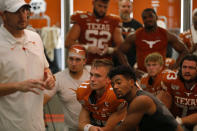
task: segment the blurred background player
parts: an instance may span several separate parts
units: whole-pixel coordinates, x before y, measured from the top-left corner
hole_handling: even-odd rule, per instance
[[[162,90],[161,85],[162,77],[164,73],[165,72],[161,72],[164,70],[164,62],[163,58],[160,53],[155,52],[150,54],[145,58],[145,62],[144,62],[147,72],[144,76],[141,77],[143,78],[141,78],[139,83],[142,89],[147,91],[155,95],[157,95],[159,91],[161,91]]]
[[[130,15],[134,14],[133,13],[133,1],[131,0],[119,0],[119,11],[120,17],[123,23],[122,28],[122,32],[124,40],[129,34],[131,34],[135,33],[135,31],[141,27],[142,27],[142,24],[138,22],[138,21],[131,17],[134,17]],[[136,51],[135,46],[131,46],[133,47],[128,51],[127,55],[126,53],[128,61],[131,66],[132,67],[133,67],[136,61]],[[113,56],[116,58],[114,58],[115,62],[115,65],[121,65],[121,63],[119,63],[116,57],[117,56]]]
[[[71,28],[67,34],[66,39],[66,46],[67,48],[72,45],[75,44],[80,44],[84,46],[87,52],[87,64],[90,65],[94,59],[98,59],[105,58],[112,59],[112,55],[114,51],[114,47],[112,47],[112,42],[116,43],[115,44],[115,47],[118,47],[123,41],[123,39],[121,33],[121,28],[122,24],[120,19],[118,16],[112,15],[106,15],[109,3],[109,0],[92,0],[93,8],[93,12],[85,12],[79,11],[74,13],[71,17],[71,21],[73,24],[72,28]]]
[[[80,113],[79,122],[79,130],[82,131],[113,131],[113,127],[121,120],[122,120],[126,112],[126,102],[123,100],[118,100],[115,95],[111,86],[110,81],[110,80],[107,75],[110,69],[112,68],[113,64],[110,60],[104,59],[95,59],[93,63],[92,64],[90,74],[90,80],[81,84],[79,88],[77,90],[77,97],[78,101],[82,104],[82,109]]]
[[[196,126],[197,122],[197,56],[195,55],[186,55],[182,60],[180,64],[180,68],[178,72],[178,74],[175,72],[170,72],[170,73],[166,75],[165,79],[163,80],[163,84],[162,88],[167,92],[162,92],[163,95],[166,96],[165,101],[163,101],[170,110],[175,117],[177,117],[177,121],[181,124],[185,126],[190,131],[192,131],[195,124]]]
[[[180,37],[187,46],[189,49],[190,53],[192,53],[196,55],[197,55],[197,8],[193,10],[192,17],[192,25],[190,29],[180,34]]]
[[[49,91],[45,91],[44,103],[47,103],[56,93],[63,106],[64,119],[64,123],[65,123],[64,127],[64,131],[77,131],[78,127],[78,119],[81,108],[81,104],[77,101],[75,92],[81,83],[89,79],[89,73],[87,69],[84,66],[86,62],[86,54],[85,50],[82,46],[78,45],[74,45],[69,48],[67,59],[67,65],[68,67],[63,71],[59,72],[55,74],[56,80],[55,88]]]
[[[178,38],[175,34],[173,34],[162,28],[157,26],[157,15],[153,8],[146,8],[142,13],[142,17],[144,25],[144,27],[137,30],[135,34],[131,35],[129,35],[123,44],[121,44],[117,52],[116,52],[120,62],[128,65],[127,61],[121,52],[121,51],[126,54],[132,46],[136,46],[137,65],[137,69],[141,70],[145,72],[146,72],[146,67],[145,69],[144,63],[145,57],[149,54],[153,52],[158,52],[162,55],[164,60],[165,60],[166,57],[167,47],[168,44],[171,44],[174,49],[178,52],[179,52],[179,56],[174,67],[174,68],[178,67],[177,65],[180,61],[180,60],[184,55],[188,53],[188,51],[185,45]]]

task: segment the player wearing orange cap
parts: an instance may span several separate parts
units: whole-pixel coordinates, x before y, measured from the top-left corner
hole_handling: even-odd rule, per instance
[[[77,131],[78,121],[78,117],[81,107],[81,106],[76,99],[76,96],[75,91],[79,86],[82,82],[89,79],[89,73],[87,69],[84,66],[86,62],[86,54],[85,50],[82,46],[78,45],[74,45],[69,48],[67,60],[68,69],[67,67],[64,71],[59,72],[55,74],[56,78],[56,82],[55,87],[53,90],[45,92],[44,102],[47,103],[56,93],[63,106],[62,108],[64,113],[64,124],[65,122],[64,130],[68,131],[72,130],[73,131]]]

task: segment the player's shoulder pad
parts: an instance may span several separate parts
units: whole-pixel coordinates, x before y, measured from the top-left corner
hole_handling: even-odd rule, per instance
[[[89,84],[90,85],[89,81],[84,81],[86,82],[82,82],[79,87],[78,89],[84,89],[88,88]]]
[[[148,73],[146,73],[142,75],[142,78],[144,78],[148,77]]]
[[[71,20],[73,20],[77,18],[78,19],[84,19],[89,17],[89,15],[92,15],[86,11],[76,11],[72,14],[74,15],[71,15]]]
[[[171,70],[169,69],[165,69],[162,73],[164,81],[165,80],[176,80],[178,76],[178,71]]]
[[[81,83],[79,87],[78,87],[76,91],[77,99],[79,100],[83,98],[85,96],[86,96],[89,90],[89,85],[90,85],[89,81],[84,81],[86,82]]]
[[[181,36],[182,35],[186,35],[190,34],[190,32],[192,31],[188,30],[183,32],[179,35]]]
[[[117,15],[113,14],[109,14],[108,17],[113,20],[120,21],[121,21],[121,18]]]

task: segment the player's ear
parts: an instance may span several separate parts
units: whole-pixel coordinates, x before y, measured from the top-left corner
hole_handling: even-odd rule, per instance
[[[133,79],[129,79],[130,86],[132,87],[136,84],[135,83]]]
[[[111,80],[108,76],[106,79],[107,79],[107,84],[111,84]]]

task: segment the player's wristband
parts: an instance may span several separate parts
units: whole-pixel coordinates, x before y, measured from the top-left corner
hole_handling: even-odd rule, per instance
[[[177,116],[176,119],[177,123],[181,125],[183,124],[182,119],[181,118]]]
[[[114,48],[112,47],[108,47],[108,52],[107,50],[108,54],[112,54],[114,52]]]
[[[86,124],[84,127],[84,131],[89,131],[89,128],[93,126],[93,125],[90,124]]]
[[[87,52],[89,46],[87,45],[83,45],[83,46]]]

